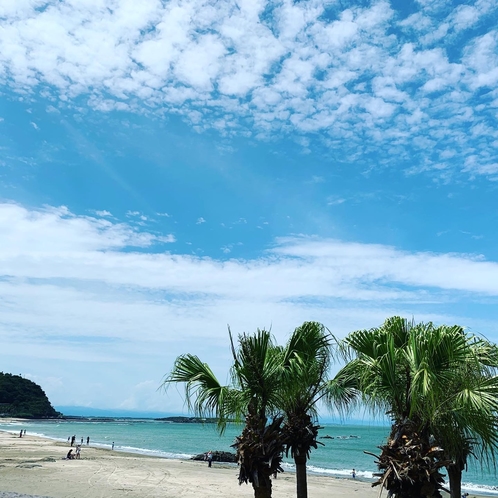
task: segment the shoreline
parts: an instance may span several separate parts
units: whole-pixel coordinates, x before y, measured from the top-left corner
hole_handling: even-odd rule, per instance
[[[46,438],[28,435],[21,438],[10,432],[0,431],[0,492],[17,493],[54,498],[90,498],[103,497],[114,498],[125,496],[131,498],[157,497],[178,498],[196,498],[201,495],[224,498],[241,497],[254,497],[252,485],[238,485],[236,468],[227,464],[214,463],[211,469],[204,462],[163,458],[92,447],[83,446],[80,460],[63,460],[70,445]],[[331,495],[347,498],[353,493],[359,498],[371,498],[378,496],[378,490],[366,482],[322,476],[310,475],[308,479],[309,494],[315,498],[327,498]],[[295,497],[295,474],[283,473],[273,483],[273,497]]]
[[[199,488],[199,481],[217,489],[216,496],[227,498],[234,496],[254,496],[252,485],[238,486],[236,464],[213,462],[213,470],[207,471],[206,463],[187,459],[178,459],[132,452],[120,449],[112,450],[104,447],[83,445],[80,460],[63,460],[70,447],[66,441],[28,434],[21,439],[15,432],[0,430],[0,491],[15,492],[53,498],[64,498],[73,496],[93,498],[97,496],[113,498],[119,496],[137,497],[156,496],[149,488],[154,487],[159,490],[163,484],[169,489],[177,489],[177,494],[156,494],[162,496],[194,498],[205,491],[203,487]],[[315,498],[328,498],[331,492],[341,497],[354,493],[360,498],[378,497],[380,489],[371,487],[371,481],[308,473],[309,494]],[[273,496],[295,496],[295,473],[283,472],[273,483]],[[79,484],[83,480],[90,484],[91,491],[87,494],[79,485],[76,493],[71,494],[72,481]],[[95,489],[94,479],[99,474],[100,489]],[[116,477],[120,475],[127,476],[124,483]],[[468,498],[491,496],[471,494]],[[382,496],[388,496],[383,489]],[[131,474],[137,475],[132,480]],[[147,482],[146,490],[142,489]]]

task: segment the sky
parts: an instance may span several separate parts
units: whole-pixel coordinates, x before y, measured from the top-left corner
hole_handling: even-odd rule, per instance
[[[2,0],[0,8],[0,370],[25,376],[40,384],[54,405],[185,414],[181,389],[157,390],[178,356],[186,352],[199,355],[225,383],[231,359],[227,325],[235,335],[270,327],[278,343],[285,343],[293,329],[309,319],[321,322],[339,339],[353,331],[378,326],[389,316],[398,315],[418,321],[461,325],[498,343],[498,3],[494,0],[291,1],[233,0]]]

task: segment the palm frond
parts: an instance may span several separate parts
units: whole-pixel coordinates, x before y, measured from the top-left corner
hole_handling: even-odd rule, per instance
[[[200,360],[196,355],[186,354],[177,358],[171,372],[167,377],[163,384],[164,388],[173,383],[185,383],[185,398],[188,410],[200,417],[216,417],[221,430],[223,431],[229,418],[240,414],[240,410],[235,403],[236,397],[235,393],[227,386],[222,386],[208,365]]]

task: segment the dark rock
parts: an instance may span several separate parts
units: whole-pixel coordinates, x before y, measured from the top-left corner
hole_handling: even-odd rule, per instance
[[[236,454],[230,452],[220,451],[213,451],[213,461],[220,462],[236,463]],[[207,452],[191,457],[192,460],[203,461],[207,459]]]
[[[210,423],[216,423],[218,419],[212,418],[187,417],[181,416],[174,416],[170,417],[156,418],[153,420],[174,423],[203,423],[201,424]]]

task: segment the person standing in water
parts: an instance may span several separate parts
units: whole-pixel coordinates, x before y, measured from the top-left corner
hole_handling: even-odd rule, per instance
[[[352,474],[353,479],[357,478],[356,477],[356,472],[354,468],[353,467]]]
[[[89,445],[90,437],[87,437],[86,442],[87,445]]]
[[[115,444],[116,443],[112,442],[112,448],[110,449],[114,450],[114,446]]]

